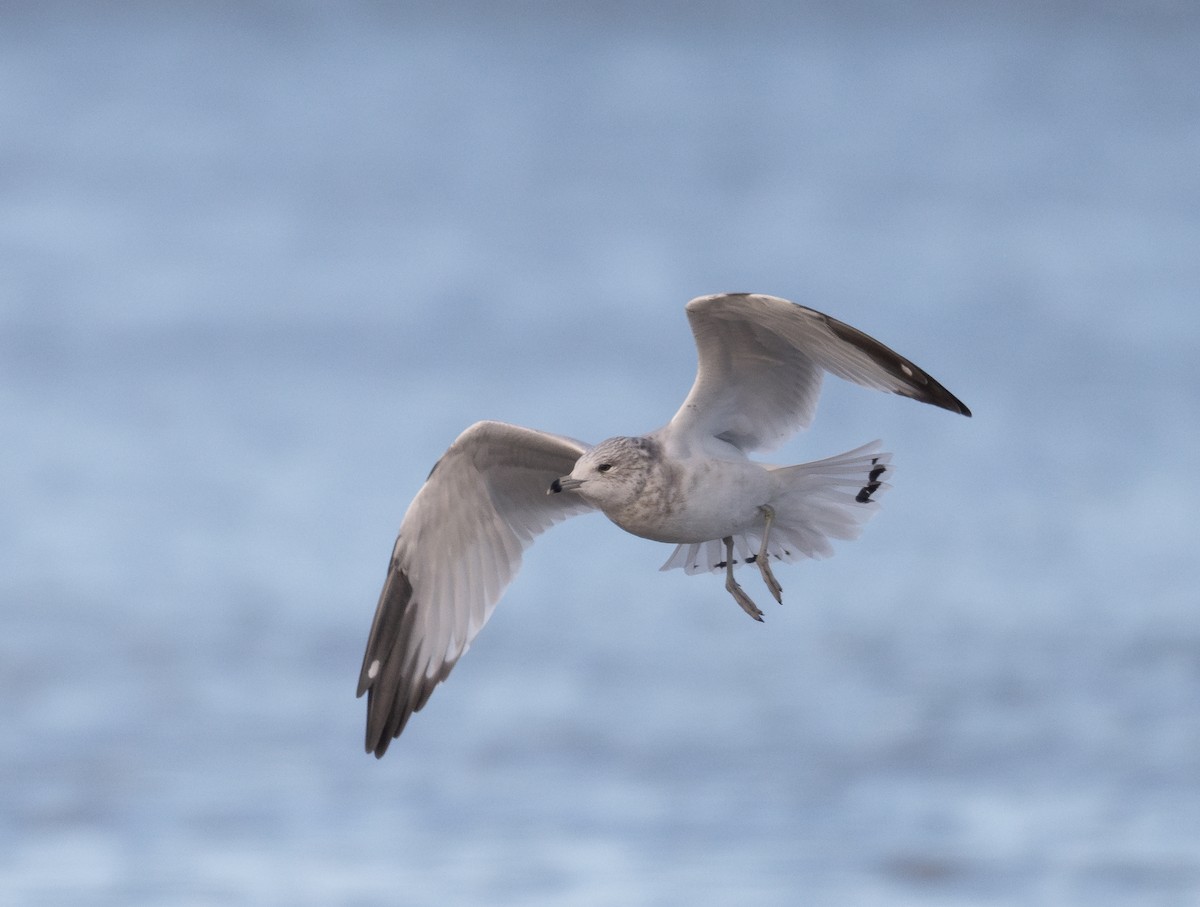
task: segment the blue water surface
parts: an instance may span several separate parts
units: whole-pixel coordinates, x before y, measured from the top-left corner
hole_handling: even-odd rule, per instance
[[[1200,903],[1200,625],[1197,494],[1200,319],[1200,18],[1191,4],[467,3],[50,4],[7,4],[0,13],[0,838],[0,892],[6,903],[176,907],[216,904],[756,905],[849,904],[1191,905]],[[815,428],[773,457],[799,463],[883,437],[899,468],[881,517],[834,558],[784,569],[785,605],[749,622],[715,577],[656,572],[669,551],[588,515],[545,535],[470,653],[380,762],[362,753],[363,703],[353,697],[361,653],[398,522],[432,463],[458,432],[479,418],[504,419],[590,440],[657,428],[684,399],[695,363],[682,305],[695,294],[750,290],[791,297],[857,325],[925,366],[973,408],[973,420],[830,381]]]

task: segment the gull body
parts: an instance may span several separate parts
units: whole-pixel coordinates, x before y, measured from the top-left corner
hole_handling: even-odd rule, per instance
[[[626,532],[655,541],[675,544],[703,542],[743,533],[762,520],[761,506],[771,503],[778,489],[769,469],[741,454],[715,458],[700,456],[673,456],[654,435],[634,438],[620,437],[606,440],[580,457],[569,476],[560,481],[560,489],[576,493]],[[602,473],[599,467],[610,466]]]
[[[749,454],[773,449],[813,420],[823,372],[968,416],[968,408],[922,369],[862,332],[815,310],[776,297],[753,294],[723,294],[696,298],[685,307],[700,359],[695,380],[681,408],[667,424],[648,435],[614,437],[593,446],[570,438],[498,422],[478,422],[466,429],[440,458],[403,518],[368,639],[357,692],[368,696],[366,749],[380,757],[448,674],[484,624],[519,567],[523,550],[546,528],[577,513],[599,510],[627,533],[676,546],[661,569],[724,573],[726,590],[749,616],[761,621],[762,613],[734,578],[734,567],[754,563],[773,598],[782,603],[782,590],[770,564],[831,555],[831,539],[854,539],[877,510],[892,472],[891,458],[876,441],[833,457],[788,467],[751,461]]]

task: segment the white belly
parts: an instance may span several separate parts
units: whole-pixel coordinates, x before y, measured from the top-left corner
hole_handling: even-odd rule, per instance
[[[672,461],[661,492],[650,491],[618,511],[605,513],[619,526],[629,532],[652,540],[676,544],[702,542],[737,534],[762,523],[763,515],[760,508],[771,501],[773,485],[770,473],[760,465],[747,460],[735,461],[702,459]]]

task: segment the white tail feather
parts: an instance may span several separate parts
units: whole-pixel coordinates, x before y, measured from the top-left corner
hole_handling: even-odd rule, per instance
[[[830,539],[849,540],[857,538],[866,523],[879,509],[878,498],[892,486],[883,479],[892,475],[891,454],[878,451],[882,442],[878,440],[839,455],[810,463],[771,469],[781,480],[782,489],[770,503],[776,515],[770,533],[769,555],[772,559],[788,563],[805,558],[827,557],[834,554]],[[678,545],[660,570],[682,568],[688,575],[725,570],[726,551],[722,540],[715,539],[706,542]],[[734,537],[735,565],[753,562],[761,546],[762,532],[751,530]]]

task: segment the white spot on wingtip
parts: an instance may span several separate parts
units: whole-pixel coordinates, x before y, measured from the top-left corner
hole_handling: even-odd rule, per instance
[[[380,660],[374,660],[369,667],[367,673],[368,679],[375,679],[378,674],[380,667]]]
[[[913,371],[906,363],[901,363],[900,367],[904,374],[909,377],[913,377]]]

